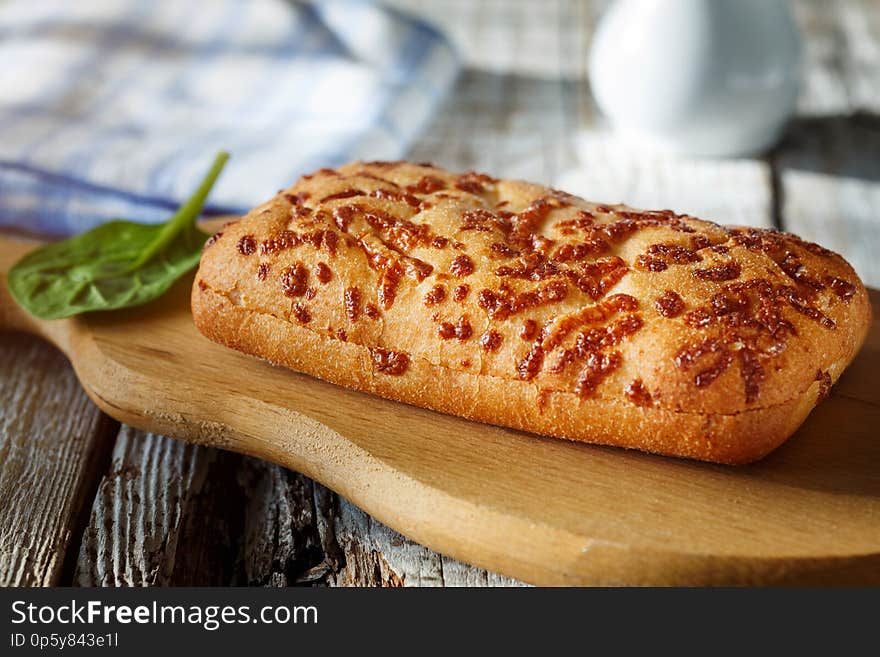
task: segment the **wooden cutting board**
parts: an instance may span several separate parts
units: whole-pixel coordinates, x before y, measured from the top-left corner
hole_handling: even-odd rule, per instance
[[[876,319],[864,349],[831,393],[794,437],[760,463],[738,467],[718,466],[550,439],[468,421],[350,391],[257,360],[213,344],[196,332],[189,313],[189,277],[158,301],[140,308],[52,322],[35,321],[18,308],[5,289],[5,272],[33,243],[0,237],[0,328],[29,331],[43,336],[67,353],[87,393],[108,415],[139,428],[266,459],[304,473],[335,490],[389,526],[449,556],[537,584],[605,585],[622,584],[664,585],[821,583],[880,584],[880,329]],[[880,292],[873,291],[875,318],[880,315]]]

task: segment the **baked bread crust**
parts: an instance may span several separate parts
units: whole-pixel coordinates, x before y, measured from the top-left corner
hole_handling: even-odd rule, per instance
[[[856,354],[870,327],[871,311],[866,290],[851,267],[837,254],[790,235],[762,229],[730,228],[667,211],[649,212],[591,203],[542,186],[472,173],[456,174],[428,165],[378,162],[352,164],[307,176],[211,238],[203,256],[191,298],[197,327],[211,340],[341,385],[468,418],[559,437],[724,463],[745,463],[764,456],[794,432]]]

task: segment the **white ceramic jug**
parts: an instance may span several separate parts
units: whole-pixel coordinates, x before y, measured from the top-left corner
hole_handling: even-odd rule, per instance
[[[595,33],[589,63],[590,82],[599,107],[616,130],[633,142],[681,154],[712,156],[753,155],[771,146],[779,137],[796,104],[801,77],[801,40],[786,0],[617,0],[602,18]]]

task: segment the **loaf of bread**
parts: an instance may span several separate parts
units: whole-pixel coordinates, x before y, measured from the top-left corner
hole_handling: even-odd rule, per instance
[[[473,173],[455,174],[427,164],[370,161],[310,174],[208,240],[193,289],[192,308],[198,330],[216,342],[343,386],[475,420],[556,437],[731,464],[753,461],[773,450],[795,431],[857,353],[872,320],[867,292],[852,268],[837,254],[792,235],[764,229],[726,227],[669,211],[642,211],[619,205],[599,205],[544,186]]]

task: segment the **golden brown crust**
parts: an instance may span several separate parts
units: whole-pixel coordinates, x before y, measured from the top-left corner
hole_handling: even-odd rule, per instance
[[[871,321],[865,288],[842,257],[792,236],[758,229],[733,229],[669,212],[641,212],[622,206],[601,206],[537,185],[404,163],[356,163],[307,177],[225,229],[205,251],[193,291],[193,313],[200,330],[215,341],[348,387],[466,417],[555,436],[727,463],[759,459],[792,433],[855,355]]]

